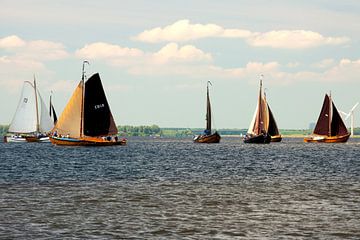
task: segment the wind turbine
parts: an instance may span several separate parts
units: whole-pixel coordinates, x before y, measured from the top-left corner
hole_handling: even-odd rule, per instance
[[[359,102],[357,102],[352,108],[349,112],[350,113],[346,113],[342,111],[339,112],[345,116],[345,120],[347,120],[350,116],[351,118],[351,136],[355,135],[354,134],[354,111],[357,106],[358,106]]]

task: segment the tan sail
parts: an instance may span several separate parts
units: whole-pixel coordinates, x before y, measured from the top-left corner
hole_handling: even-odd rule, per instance
[[[267,102],[263,92],[262,89],[262,85],[261,83],[259,97],[257,106],[256,107],[253,118],[251,122],[247,133],[250,134],[258,135],[265,131],[266,132],[267,132],[269,125],[269,114],[267,106]]]
[[[81,81],[75,90],[71,98],[67,104],[62,114],[61,115],[52,131],[52,133],[56,131],[58,135],[62,135],[64,136],[68,135],[71,137],[76,138],[80,138],[82,134],[81,133],[81,112],[82,98],[84,83]]]

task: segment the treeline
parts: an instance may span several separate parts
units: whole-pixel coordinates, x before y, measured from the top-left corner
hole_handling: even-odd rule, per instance
[[[123,126],[118,126],[118,130],[120,135],[129,136],[161,136],[162,134],[162,132],[159,126],[155,125],[147,126],[132,126],[127,125]]]

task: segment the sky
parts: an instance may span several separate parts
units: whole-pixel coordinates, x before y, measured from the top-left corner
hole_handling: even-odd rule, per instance
[[[318,118],[325,94],[330,92],[337,108],[347,113],[360,98],[360,2],[356,0],[309,0],[299,1],[231,0],[217,1],[213,0],[149,1],[143,0],[121,1],[111,0],[97,1],[93,0],[81,1],[61,0],[57,1],[35,0],[29,1],[1,0],[0,17],[0,124],[9,124],[15,112],[24,81],[32,81],[34,75],[43,98],[48,99],[52,90],[55,107],[59,116],[81,78],[83,60],[89,61],[90,65],[85,67],[87,77],[99,71],[116,125],[147,125],[156,124],[162,127],[174,127],[197,128],[205,127],[206,87],[207,81],[211,81],[210,93],[215,128],[248,128],[257,102],[260,75],[263,75],[263,85],[274,116],[280,129],[305,129]],[[360,108],[355,110],[355,126],[360,126]]]

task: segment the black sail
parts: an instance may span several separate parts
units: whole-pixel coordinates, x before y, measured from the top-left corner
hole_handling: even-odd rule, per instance
[[[334,104],[333,102],[332,105],[332,114],[331,131],[331,136],[340,136],[348,134],[347,128],[346,127],[341,117]]]
[[[279,135],[279,131],[275,120],[273,116],[272,112],[269,106],[270,105],[267,105],[268,109],[269,117],[269,122],[268,131],[269,135],[274,136]]]
[[[211,107],[209,93],[209,89],[207,86],[207,106],[206,121],[206,131],[207,129],[210,133],[211,131]]]
[[[88,136],[103,136],[117,134],[117,128],[110,110],[101,81],[100,77],[98,73],[96,73],[89,78],[85,83],[84,106],[84,134]]]
[[[53,105],[51,105],[52,111],[52,115],[54,122],[55,125],[57,121],[57,116]]]
[[[329,129],[330,105],[330,100],[328,95],[326,93],[324,100],[321,112],[320,113],[318,120],[313,133],[315,134],[322,135],[329,135]]]
[[[57,116],[55,110],[55,109],[52,103],[51,96],[50,97],[50,105],[49,109],[50,107],[49,111],[50,117],[53,119],[54,123],[55,125],[57,121]]]

